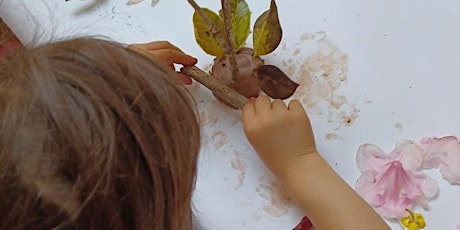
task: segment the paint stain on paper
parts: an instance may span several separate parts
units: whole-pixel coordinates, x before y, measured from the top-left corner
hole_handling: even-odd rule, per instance
[[[289,210],[292,205],[292,199],[288,196],[286,191],[280,181],[275,181],[277,182],[272,182],[270,186],[265,185],[261,183],[256,189],[260,196],[268,201],[268,204],[263,205],[262,209],[269,214],[274,217],[279,217],[287,214]]]
[[[328,133],[327,135],[326,133],[325,139],[328,140],[342,140],[343,138],[337,134],[335,133]]]
[[[398,121],[395,125],[395,127],[397,130],[401,132],[403,129],[403,124],[399,122]]]
[[[352,110],[349,112],[343,111],[341,112],[342,116],[343,124],[346,124],[344,125],[349,126],[354,123],[356,119],[357,119],[359,115],[359,111],[356,107],[352,107]]]
[[[237,189],[243,186],[244,185],[244,181],[246,177],[246,172],[248,168],[248,165],[246,161],[244,160],[242,152],[234,151],[234,157],[231,163],[232,168],[238,171],[239,172],[238,179],[238,185],[234,188]]]
[[[314,33],[306,33],[301,35],[299,39],[299,43],[295,43],[293,46],[284,44],[282,47],[283,51],[293,50],[292,53],[296,55],[302,52],[302,56],[298,55],[295,61],[282,63],[287,74],[293,78],[300,86],[292,97],[299,99],[310,112],[315,112],[320,115],[325,113],[329,114],[328,119],[328,123],[334,123],[336,129],[353,124],[359,115],[359,111],[354,103],[349,103],[346,97],[340,93],[340,88],[346,84],[348,76],[348,56],[327,37],[325,32],[321,31]],[[330,136],[326,139],[331,139],[334,137]]]
[[[200,121],[200,125],[203,126],[212,126],[217,124],[218,122],[218,117],[217,113],[213,113],[206,111],[208,110],[204,110],[200,112],[200,116],[199,117]]]
[[[218,131],[214,131],[211,136],[211,140],[213,140],[215,149],[219,149],[229,142],[229,138],[228,138],[227,134],[220,130],[216,130]]]

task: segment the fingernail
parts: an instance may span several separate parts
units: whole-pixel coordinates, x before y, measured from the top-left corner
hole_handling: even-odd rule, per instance
[[[251,104],[255,103],[256,99],[255,97],[251,97],[248,99],[249,103],[253,103]]]

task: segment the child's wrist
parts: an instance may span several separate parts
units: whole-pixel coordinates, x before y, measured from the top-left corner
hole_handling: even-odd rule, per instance
[[[295,184],[297,180],[314,168],[315,164],[323,160],[319,153],[315,150],[301,156],[297,158],[292,160],[285,170],[284,170],[278,175],[281,179],[287,183],[292,180]]]

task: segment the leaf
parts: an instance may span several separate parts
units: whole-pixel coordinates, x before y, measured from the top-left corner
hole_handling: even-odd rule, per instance
[[[138,4],[139,3],[143,1],[144,0],[130,0],[125,4],[129,6],[130,5]]]
[[[265,65],[257,68],[258,81],[260,88],[269,96],[276,99],[285,99],[290,97],[295,91],[299,85],[293,81],[277,67],[272,65]]]
[[[234,51],[236,51],[246,44],[246,41],[250,33],[250,23],[251,13],[248,5],[245,0],[230,0],[230,12],[231,18],[232,34]],[[221,10],[218,12],[223,19],[223,11]]]
[[[159,0],[152,0],[151,5],[151,7],[155,7],[159,2]]]
[[[218,39],[216,38],[214,33],[224,34],[221,32],[224,31],[224,23],[221,17],[212,11],[206,8],[202,8],[203,11],[214,25],[216,28],[213,34],[213,29],[203,20],[197,11],[194,12],[193,17],[194,30],[195,34],[195,38],[200,47],[207,53],[214,56],[220,57],[224,57],[224,47],[220,44]]]
[[[278,16],[278,12],[276,4],[274,0],[272,0],[271,3],[270,9],[264,12],[256,21],[254,27],[253,44],[254,42],[254,55],[257,56],[269,54],[277,48],[281,40],[282,36],[282,31]]]

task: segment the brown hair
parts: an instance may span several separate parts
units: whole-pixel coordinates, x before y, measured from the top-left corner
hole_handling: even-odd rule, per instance
[[[194,185],[200,134],[193,101],[185,89],[174,80],[174,72],[120,45],[106,41],[92,38],[65,40],[22,51],[0,61],[0,229],[191,229],[191,197]]]

